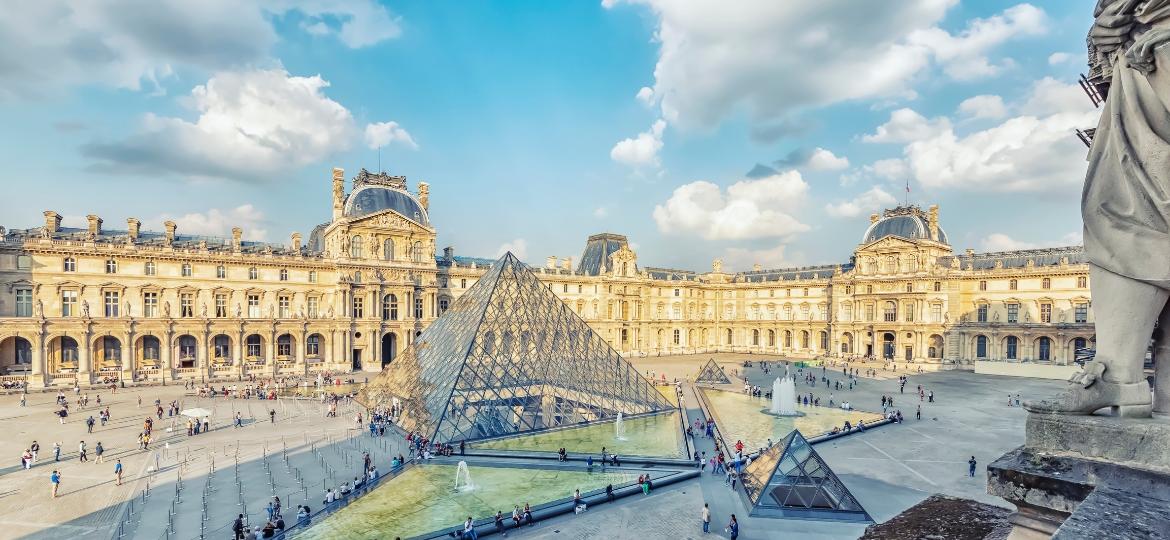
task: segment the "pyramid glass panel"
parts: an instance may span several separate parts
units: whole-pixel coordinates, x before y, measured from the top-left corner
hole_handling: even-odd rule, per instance
[[[753,516],[868,522],[873,520],[802,435],[794,430],[779,443],[767,449],[744,470],[743,487]]]
[[[703,367],[695,378],[695,383],[708,384],[729,384],[732,382],[723,369],[711,358]]]
[[[396,409],[401,428],[419,433],[435,442],[468,441],[612,419],[620,412],[627,416],[673,410],[671,403],[551,291],[523,264],[509,253],[496,262],[477,283],[459,298],[359,395],[359,400],[369,408]]]

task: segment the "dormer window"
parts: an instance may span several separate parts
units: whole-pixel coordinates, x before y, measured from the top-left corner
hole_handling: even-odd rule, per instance
[[[113,259],[107,259],[105,265],[105,272],[108,274],[117,274],[117,261]]]
[[[144,275],[151,276],[156,275],[156,264],[152,261],[147,261],[144,265]],[[113,272],[110,271],[110,263],[114,261],[107,261],[107,273],[116,273],[116,261],[114,264],[114,268],[115,268]]]
[[[63,272],[76,272],[76,260],[72,257],[66,257],[63,261]]]

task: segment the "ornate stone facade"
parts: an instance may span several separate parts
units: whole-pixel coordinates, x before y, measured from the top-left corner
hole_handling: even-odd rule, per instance
[[[427,214],[430,187],[420,182],[417,195],[407,191],[406,178],[360,171],[347,195],[342,170],[333,169],[332,220],[314,228],[307,244],[294,232],[289,246],[245,241],[238,227],[230,238],[180,235],[174,222],[164,223],[164,233],[144,232],[139,221],[130,217],[125,230],[105,230],[98,216],[89,216],[87,229],[61,227],[59,214],[48,210],[42,227],[2,232],[0,244],[0,371],[11,380],[28,379],[31,386],[85,384],[102,380],[238,379],[243,376],[302,375],[318,372],[379,371],[485,272],[492,260],[455,256],[450,248],[435,256],[436,231]],[[900,207],[875,216],[848,264],[728,273],[717,259],[707,273],[640,266],[625,237],[608,232],[590,237],[578,267],[552,256],[537,272],[550,288],[624,355],[650,355],[723,351],[773,353],[797,357],[866,355],[929,363],[992,359],[1069,363],[1077,347],[1090,346],[1093,330],[1085,263],[1080,247],[982,254],[954,254],[938,222],[938,208]]]

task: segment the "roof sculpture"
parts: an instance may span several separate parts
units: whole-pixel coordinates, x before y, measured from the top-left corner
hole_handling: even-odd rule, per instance
[[[620,412],[627,416],[674,409],[664,397],[511,253],[506,254],[438,319],[422,333],[408,349],[363,390],[358,400],[369,407],[388,406],[396,401],[401,407],[399,425],[406,430],[419,432],[437,442],[469,441],[612,419]]]

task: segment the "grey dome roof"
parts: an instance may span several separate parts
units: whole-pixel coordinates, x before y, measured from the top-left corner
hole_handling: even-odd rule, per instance
[[[870,225],[863,236],[862,243],[867,244],[889,236],[895,236],[907,239],[930,239],[929,224],[924,216],[917,214],[901,214],[899,215],[887,215]],[[949,243],[945,232],[939,226],[938,233],[938,241],[942,243]]]
[[[364,185],[354,190],[348,197],[345,206],[344,212],[347,217],[356,218],[387,210],[392,210],[407,218],[429,227],[429,219],[426,211],[415,197],[406,191],[379,185]]]

